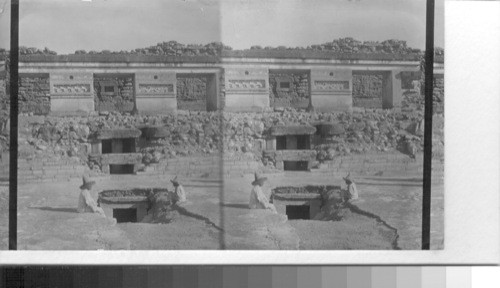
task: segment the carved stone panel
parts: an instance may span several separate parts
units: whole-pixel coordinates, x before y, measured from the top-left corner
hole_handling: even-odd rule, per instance
[[[55,94],[74,95],[89,94],[91,91],[90,84],[54,84],[53,87],[53,93]]]
[[[174,92],[174,88],[173,84],[139,84],[139,91],[137,91],[141,94],[151,94],[155,95],[162,94],[167,94],[172,93]]]
[[[321,81],[314,81],[314,86],[315,90],[326,91],[340,91],[349,90],[349,81],[331,81],[323,80]]]
[[[260,89],[265,89],[266,87],[265,80],[229,80],[228,82],[229,86],[226,88],[231,89],[243,89],[247,90]]]

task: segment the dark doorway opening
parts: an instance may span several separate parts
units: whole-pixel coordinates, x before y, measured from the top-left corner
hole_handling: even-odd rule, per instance
[[[134,138],[125,138],[123,139],[106,139],[102,140],[102,154],[119,153],[135,153],[135,148],[136,144]]]
[[[284,170],[287,171],[308,171],[308,162],[306,161],[284,161]]]
[[[287,205],[286,208],[286,216],[287,214],[289,220],[300,219],[309,220],[310,218],[310,206],[308,205]]]
[[[134,165],[132,164],[126,164],[122,165],[116,164],[110,164],[110,174],[133,174],[134,172]]]
[[[310,136],[308,135],[298,135],[296,136],[297,140],[297,149],[299,150],[303,150],[310,149]]]
[[[123,209],[113,209],[113,216],[117,221],[117,223],[132,222],[137,222],[137,209],[135,208],[125,208]]]
[[[112,153],[112,140],[110,139],[105,139],[107,140],[102,140],[102,154],[107,154]]]
[[[122,142],[123,148],[122,153],[135,153],[135,139],[133,138],[125,138],[127,139],[123,139]]]
[[[277,136],[276,139],[276,150],[285,150],[286,148],[286,136]]]

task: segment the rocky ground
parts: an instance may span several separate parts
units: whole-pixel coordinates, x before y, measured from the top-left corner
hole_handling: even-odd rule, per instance
[[[23,115],[19,117],[19,158],[33,158],[78,157],[83,164],[91,166],[88,159],[92,138],[95,133],[102,129],[153,127],[162,127],[163,138],[140,142],[137,151],[143,154],[143,164],[147,165],[164,161],[171,158],[199,155],[213,155],[221,151],[227,154],[238,154],[253,153],[255,160],[264,161],[262,154],[263,144],[273,126],[278,125],[306,125],[317,122],[335,123],[340,134],[332,139],[329,144],[311,147],[317,151],[318,162],[331,160],[338,156],[376,152],[397,152],[412,155],[423,151],[423,111],[418,109],[401,112],[390,110],[357,109],[352,113],[319,113],[280,108],[273,112],[259,113],[182,112],[175,115],[151,116],[136,116],[114,112],[104,112],[88,117],[69,117],[33,116]],[[442,114],[436,114],[434,118],[433,127],[434,131],[433,144],[434,155],[442,157],[444,148],[443,132],[444,118]],[[91,169],[99,169],[97,165]],[[407,95],[407,99],[414,99]],[[272,165],[272,161],[265,164]]]
[[[225,180],[224,207],[224,214],[227,219],[224,224],[226,245],[228,249],[282,249],[286,247],[294,249],[389,249],[420,249],[421,225],[421,203],[422,183],[418,178],[389,178],[375,179],[371,177],[357,179],[361,199],[353,204],[354,210],[341,222],[329,221],[295,220],[289,221],[279,220],[279,216],[267,211],[258,213],[245,207],[251,187],[252,174],[242,178]],[[280,186],[327,185],[343,183],[340,175],[330,175],[312,174],[305,172],[288,172],[284,174],[265,175],[269,178],[268,188]],[[434,184],[432,220],[432,249],[443,249],[443,183],[438,179]],[[397,243],[393,243],[392,233],[388,226],[396,229],[398,237]]]
[[[76,213],[80,181],[60,183],[49,183],[41,185],[27,184],[19,187],[18,236],[18,247],[22,250],[55,250],[138,249],[142,250],[153,249],[218,249],[220,245],[220,214],[218,202],[221,181],[204,179],[191,179],[185,186],[191,201],[183,205],[183,212],[173,221],[168,224],[136,223],[116,224],[108,219],[89,213]],[[150,187],[152,182],[156,186],[173,187],[166,178],[133,176],[117,176],[110,179],[98,179],[95,188],[95,192],[102,190],[139,187]],[[204,219],[199,216],[209,219],[209,223]]]
[[[361,199],[353,204],[342,221],[287,220],[285,216],[262,210],[252,210],[247,208],[253,175],[248,174],[241,177],[224,178],[223,193],[221,180],[208,178],[181,179],[187,192],[189,201],[181,206],[169,223],[124,223],[117,224],[93,214],[78,214],[76,210],[80,181],[54,183],[24,184],[19,186],[18,242],[20,249],[38,250],[43,249],[85,250],[92,249],[271,249],[420,249],[422,184],[421,177],[397,177],[355,176]],[[267,187],[315,185],[342,185],[341,175],[305,172],[288,172],[265,175],[270,179]],[[161,176],[115,176],[97,179],[96,190],[159,186],[172,188],[169,180],[173,175]],[[434,249],[443,247],[443,183],[439,177],[433,182],[432,225],[432,245]],[[394,244],[394,232],[398,237]],[[4,243],[7,235],[2,233]],[[2,208],[2,216],[7,211]]]

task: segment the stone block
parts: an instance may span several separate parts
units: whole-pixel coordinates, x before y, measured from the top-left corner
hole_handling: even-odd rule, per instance
[[[102,165],[119,164],[123,165],[128,164],[137,164],[142,162],[142,154],[140,153],[117,153],[115,154],[103,154],[102,157]]]
[[[276,150],[276,138],[269,138],[271,139],[266,139],[266,150],[270,150],[272,151]]]

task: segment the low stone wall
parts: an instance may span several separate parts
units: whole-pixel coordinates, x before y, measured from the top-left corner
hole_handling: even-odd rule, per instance
[[[47,115],[50,111],[50,82],[48,74],[46,75],[21,75],[19,78],[19,113],[32,113],[36,115]]]
[[[131,112],[134,107],[134,81],[132,76],[121,76],[119,77],[94,77],[94,99],[97,111],[108,111]]]
[[[55,160],[45,159],[33,159],[35,160],[18,159],[18,183],[37,182],[53,182],[68,181],[72,179],[80,178],[85,174],[89,174],[89,168],[85,165],[83,165],[78,161],[67,159],[59,159]]]
[[[269,73],[270,97],[270,101],[271,107],[289,107],[306,109],[309,105],[310,99],[308,73]]]

